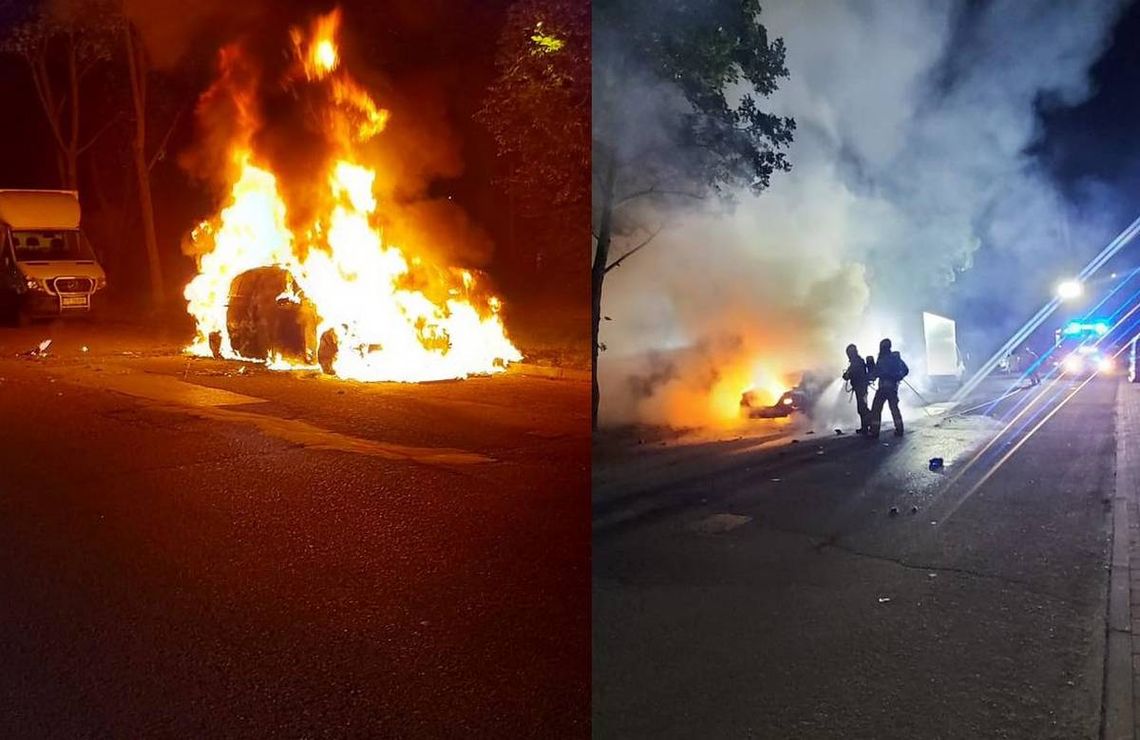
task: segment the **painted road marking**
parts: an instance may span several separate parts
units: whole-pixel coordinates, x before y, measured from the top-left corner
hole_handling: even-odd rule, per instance
[[[295,419],[288,419],[224,407],[249,404],[266,403],[265,399],[189,383],[170,376],[146,373],[93,373],[71,368],[53,368],[50,372],[66,382],[84,387],[115,392],[152,402],[152,407],[193,415],[199,418],[254,426],[263,433],[309,449],[338,451],[387,459],[445,466],[461,466],[495,461],[491,457],[459,449],[406,446],[356,437],[332,431]]]

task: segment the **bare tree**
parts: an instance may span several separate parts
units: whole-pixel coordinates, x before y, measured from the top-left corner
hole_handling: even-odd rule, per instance
[[[165,300],[165,288],[160,256],[158,251],[150,177],[150,171],[159,154],[149,159],[147,155],[147,77],[149,66],[145,48],[141,42],[133,25],[125,22],[122,30],[128,62],[130,87],[134,114],[134,133],[131,146],[137,182],[137,191],[147,259],[152,303],[155,308],[161,307]]]
[[[71,0],[71,2],[35,5],[24,21],[16,25],[0,45],[0,50],[21,57],[26,63],[41,107],[57,148],[56,154],[61,186],[70,189],[77,189],[80,158],[115,121],[108,120],[84,138],[81,114],[82,90],[92,71],[110,59],[114,9],[104,0]]]

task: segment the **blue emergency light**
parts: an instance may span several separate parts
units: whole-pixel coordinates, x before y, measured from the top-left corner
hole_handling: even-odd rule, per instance
[[[1108,323],[1102,320],[1096,320],[1092,321],[1071,321],[1063,328],[1062,333],[1067,336],[1094,334],[1098,336],[1103,336],[1108,333],[1109,327]]]

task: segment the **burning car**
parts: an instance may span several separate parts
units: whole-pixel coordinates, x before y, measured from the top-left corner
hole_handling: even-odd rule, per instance
[[[742,396],[740,404],[743,415],[747,418],[781,418],[791,416],[793,412],[805,410],[807,406],[808,398],[801,388],[796,388],[783,393],[775,404],[768,405],[763,402],[755,390],[746,391]]]
[[[197,331],[187,351],[193,355],[264,361],[272,369],[319,367],[340,377],[363,381],[421,382],[497,373],[523,357],[506,335],[499,298],[489,293],[470,270],[434,262],[430,243],[396,244],[387,225],[392,222],[394,184],[378,182],[378,175],[389,175],[372,160],[371,140],[383,134],[389,115],[348,72],[337,48],[340,12],[335,10],[291,31],[292,52],[274,87],[259,83],[264,65],[240,44],[228,46],[219,54],[218,77],[198,102],[199,124],[208,131],[209,159],[228,162],[218,210],[192,230],[183,246],[197,261],[197,273],[182,291]],[[265,130],[283,120],[305,126],[304,166],[282,167],[279,148],[260,149],[287,132]],[[267,89],[289,90],[297,108],[290,119],[265,114],[264,107],[282,104],[262,99]]]
[[[284,361],[294,365],[309,366],[319,363],[323,370],[331,374],[337,347],[335,334],[327,330],[318,341],[317,332],[319,321],[315,307],[305,296],[290,273],[278,266],[252,269],[238,275],[231,284],[226,316],[226,325],[231,348],[242,358],[267,362]],[[222,358],[222,332],[213,332],[209,338],[210,351],[215,358]]]

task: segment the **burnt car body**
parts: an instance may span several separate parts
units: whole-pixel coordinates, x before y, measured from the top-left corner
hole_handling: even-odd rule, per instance
[[[787,417],[798,411],[802,411],[807,408],[808,398],[801,389],[797,388],[785,392],[774,405],[766,405],[759,402],[754,391],[748,391],[743,394],[740,405],[743,415],[748,418],[780,418]]]
[[[785,418],[797,413],[810,414],[813,406],[830,382],[827,373],[803,372],[799,384],[786,391],[771,405],[764,404],[755,390],[750,390],[743,393],[740,403],[741,413],[745,418]]]
[[[329,329],[318,339],[319,318],[313,305],[305,296],[290,273],[279,267],[260,267],[237,275],[231,285],[227,309],[227,329],[233,351],[245,359],[266,361],[279,357],[291,362],[310,365],[318,362],[325,372],[331,373],[338,347],[335,334]],[[215,334],[209,338],[214,356],[221,357],[221,337]]]

